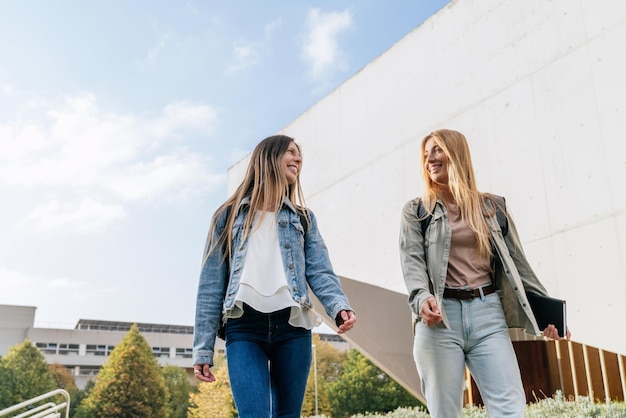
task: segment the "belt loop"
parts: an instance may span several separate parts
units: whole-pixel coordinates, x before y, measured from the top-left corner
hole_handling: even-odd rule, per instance
[[[483,301],[485,300],[485,296],[483,291],[483,287],[479,287],[478,289],[480,294],[480,298],[482,302]]]

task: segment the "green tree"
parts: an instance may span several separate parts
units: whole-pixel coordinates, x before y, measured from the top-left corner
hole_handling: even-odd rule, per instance
[[[0,410],[46,393],[57,388],[54,380],[47,363],[42,353],[27,339],[21,343],[10,348],[6,356],[0,359]]]
[[[70,393],[71,402],[70,403],[70,417],[78,417],[81,415],[76,415],[79,408],[83,400],[87,398],[93,389],[95,385],[95,380],[89,380],[86,384],[83,390],[78,389],[74,392]],[[84,414],[83,417],[88,418]]]
[[[54,362],[48,366],[57,388],[65,389],[68,393],[70,397],[70,414],[72,417],[77,406],[83,398],[81,390],[76,386],[75,379],[68,368],[57,362]]]
[[[332,416],[336,418],[345,417],[366,412],[386,412],[394,410],[400,407],[417,406],[422,404],[418,400],[356,350],[352,349],[348,354],[348,359],[343,365],[343,372],[336,382],[329,384],[329,393]]]
[[[204,418],[208,417],[215,418],[233,418],[237,416],[227,371],[226,363],[222,354],[215,357],[215,364],[212,371],[217,381],[210,383],[199,383],[197,387],[197,392],[190,394],[188,414],[188,418]]]
[[[54,362],[48,366],[57,388],[62,388],[69,392],[77,389],[74,378],[70,371],[64,366],[58,362]]]
[[[191,390],[191,386],[186,371],[180,367],[172,365],[166,365],[160,370],[163,377],[168,394],[166,401],[167,416],[170,418],[185,418],[187,415],[187,411],[189,404],[189,397]]]
[[[315,368],[317,368],[317,400],[318,406],[317,411],[319,415],[330,415],[331,411],[329,392],[329,385],[333,382],[337,381],[342,372],[342,366],[347,357],[347,352],[339,350],[330,343],[321,340],[319,334],[314,333],[312,342],[314,347],[315,354],[314,359],[317,363],[312,362],[311,368],[308,379],[302,411],[302,416],[310,416],[315,415],[315,400],[316,396],[315,389]]]
[[[96,383],[88,397],[84,399],[77,411],[78,417],[101,418],[143,418],[166,417],[165,402],[167,391],[156,360],[149,345],[139,331],[135,323],[122,340],[116,347],[111,354],[108,361],[100,371],[96,379]]]

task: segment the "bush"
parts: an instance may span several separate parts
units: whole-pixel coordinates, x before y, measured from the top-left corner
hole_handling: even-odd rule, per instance
[[[566,399],[562,392],[558,391],[552,398],[542,399],[527,406],[525,416],[528,418],[552,418],[556,417],[563,418],[626,418],[626,403],[622,402],[618,402],[596,403],[588,397],[581,397],[577,400],[570,399]],[[378,413],[367,413],[352,415],[351,418],[427,418],[431,416],[423,409],[418,407],[414,408],[399,408],[386,414]],[[463,418],[489,418],[484,407],[469,406],[463,410]],[[330,418],[325,416],[311,417],[312,418]]]

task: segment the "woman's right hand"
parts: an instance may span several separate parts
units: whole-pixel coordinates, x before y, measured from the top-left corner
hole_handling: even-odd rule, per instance
[[[562,339],[570,340],[571,336],[571,333],[568,326],[566,329],[565,337],[560,337],[558,331],[558,330],[553,324],[549,324],[543,331],[543,335],[546,337],[557,340]]]
[[[210,369],[210,365],[206,364],[196,364],[193,366],[194,370],[194,374],[195,378],[201,381],[206,382],[213,382],[216,380]]]
[[[420,316],[424,322],[427,326],[433,326],[437,324],[442,321],[442,316],[439,309],[435,297],[431,296],[423,302],[420,311]]]

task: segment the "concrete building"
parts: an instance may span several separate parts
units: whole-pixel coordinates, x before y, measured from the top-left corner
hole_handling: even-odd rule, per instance
[[[62,364],[71,371],[79,388],[83,388],[85,384],[97,374],[114,348],[122,339],[133,324],[132,322],[118,322],[80,319],[74,329],[34,328],[35,307],[23,306],[0,305],[0,355],[5,355],[11,347],[29,338],[40,350],[49,364],[56,363]],[[151,347],[160,365],[169,364],[185,368],[191,377],[191,366],[193,326],[185,326],[137,323],[139,330]],[[224,342],[218,339],[216,349],[223,352]]]
[[[359,315],[359,325],[345,336],[351,343],[420,398],[419,380],[413,363],[410,318],[398,254],[399,215],[404,202],[422,193],[418,165],[421,139],[432,130],[445,127],[462,131],[469,140],[480,189],[505,196],[518,226],[528,259],[552,295],[567,300],[568,319],[575,343],[568,344],[540,341],[533,346],[551,366],[549,390],[560,386],[565,392],[624,400],[626,339],[618,326],[626,316],[626,165],[626,84],[623,77],[626,72],[626,3],[614,0],[454,0],[279,132],[292,136],[302,145],[304,160],[302,180],[308,206],[315,211],[335,267]],[[242,178],[248,161],[244,159],[229,170],[229,191],[233,191]],[[530,353],[524,333],[513,332],[518,355]],[[527,382],[537,365],[537,356],[530,356],[522,366]]]

